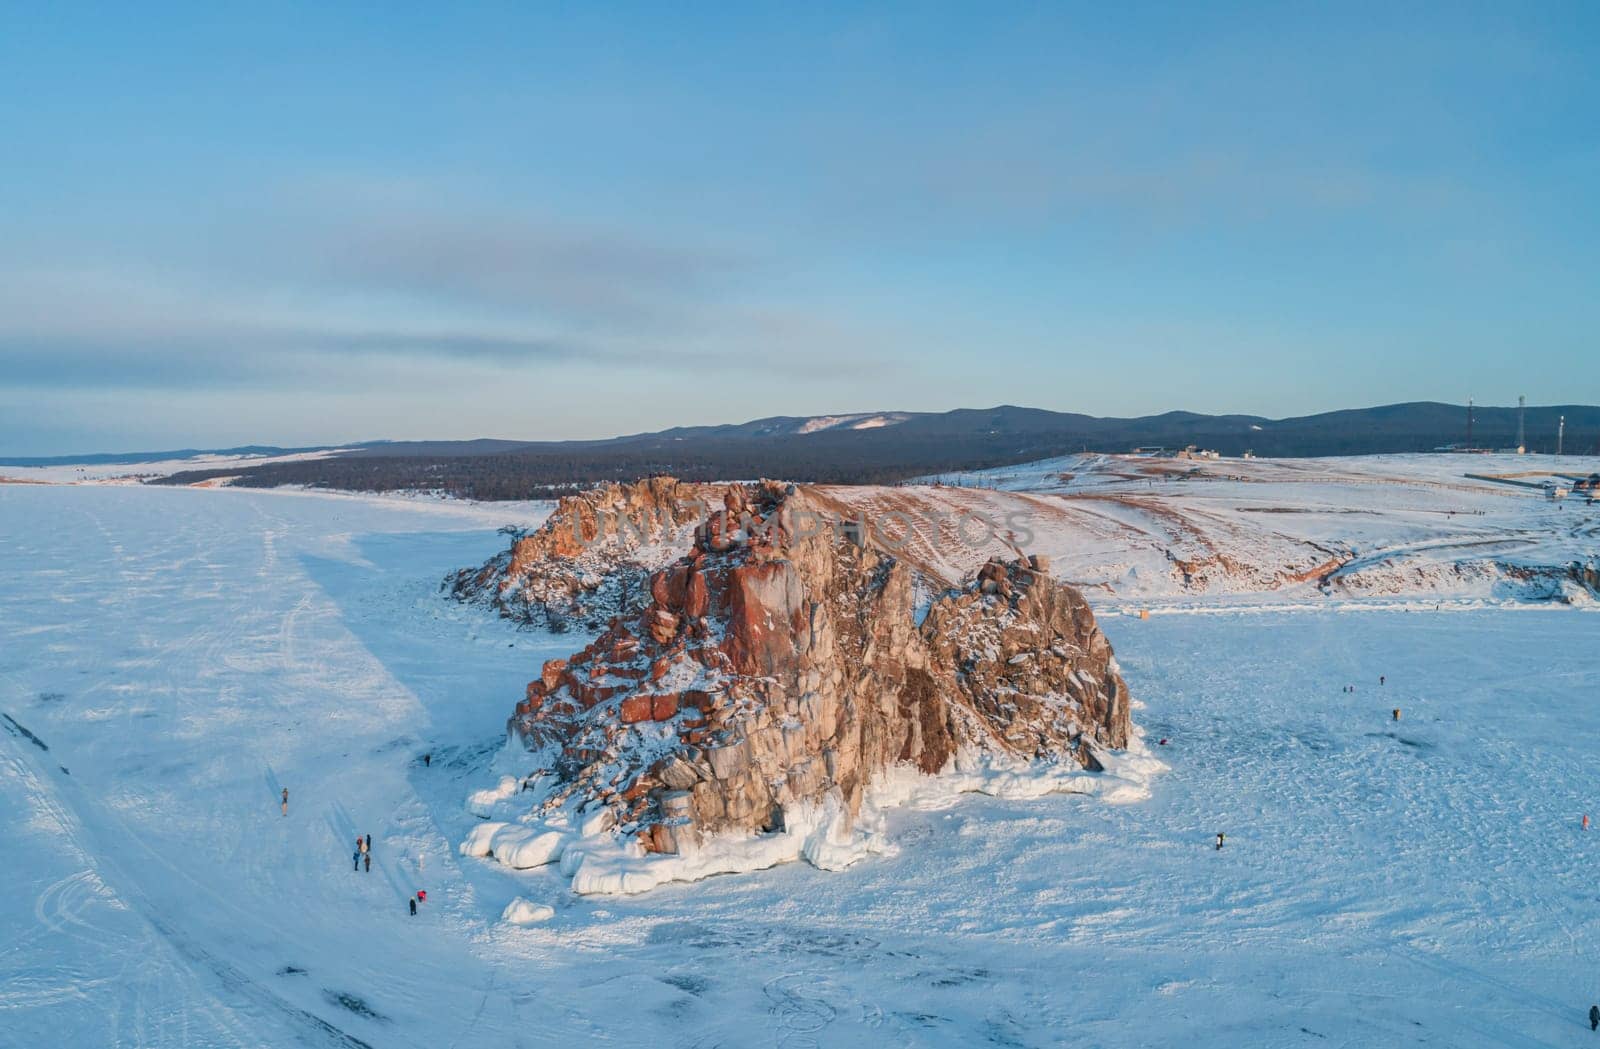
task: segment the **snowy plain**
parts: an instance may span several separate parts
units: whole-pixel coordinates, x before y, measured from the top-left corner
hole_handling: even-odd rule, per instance
[[[526,631],[438,594],[445,572],[482,561],[504,545],[498,526],[535,524],[548,509],[294,493],[83,485],[0,485],[0,786],[0,1046],[521,1046],[589,1044],[686,1046],[1565,1045],[1588,1037],[1583,1013],[1600,995],[1599,831],[1583,832],[1600,723],[1600,614],[1553,604],[1483,608],[1470,601],[1374,608],[1353,603],[1133,618],[1109,607],[1102,621],[1141,707],[1134,715],[1169,766],[1146,801],[1122,806],[1070,794],[1023,801],[968,796],[939,808],[892,810],[886,829],[897,850],[831,873],[799,863],[621,897],[577,896],[554,868],[515,872],[454,850],[477,822],[466,799],[488,781],[509,711],[542,660],[578,649],[587,638]],[[355,835],[373,834],[372,872],[349,870]],[[519,897],[542,919],[519,925],[501,918]],[[414,919],[405,904],[418,887],[429,895]]]

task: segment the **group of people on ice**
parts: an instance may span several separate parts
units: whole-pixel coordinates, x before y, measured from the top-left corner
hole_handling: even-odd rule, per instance
[[[1342,691],[1347,694],[1352,694],[1356,692],[1356,686],[1353,684],[1347,684]],[[1386,675],[1380,675],[1379,682],[1380,686],[1383,686],[1386,682]]]
[[[356,849],[353,857],[355,870],[363,870],[370,873],[372,854],[372,841],[371,834],[356,838]],[[419,890],[408,901],[409,915],[416,916],[419,901],[426,901],[427,895],[425,890]]]
[[[370,873],[373,847],[371,833],[356,837],[353,855],[353,871],[364,871]],[[419,890],[408,899],[409,915],[416,916],[418,909],[418,903],[427,901],[426,890]],[[283,787],[280,794],[280,806],[282,815],[287,818],[289,803],[289,788]],[[431,767],[431,752],[422,756],[424,767]]]

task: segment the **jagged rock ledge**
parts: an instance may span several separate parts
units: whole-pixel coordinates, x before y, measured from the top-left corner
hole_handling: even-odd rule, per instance
[[[912,610],[912,569],[848,528],[835,527],[805,491],[766,481],[726,488],[722,507],[696,527],[691,553],[650,575],[642,604],[569,659],[547,662],[508,723],[507,776],[470,802],[485,821],[460,848],[522,869],[558,861],[578,892],[641,891],[661,882],[761,867],[801,857],[831,869],[887,847],[879,831],[882,808],[968,789],[1019,797],[1067,790],[1124,799],[1141,795],[1143,780],[1157,768],[1130,723],[1131,700],[1109,646],[1081,593],[1051,579],[1041,558],[988,562],[967,583],[938,598],[919,625]]]
[[[652,477],[628,484],[610,483],[561,499],[549,518],[533,532],[514,534],[510,546],[480,567],[457,571],[445,579],[444,587],[455,599],[486,605],[514,621],[558,631],[601,628],[614,617],[635,615],[649,600],[645,585],[651,572],[681,555],[689,545],[692,526],[704,518],[710,505],[721,505],[722,487],[682,482],[670,477]]]

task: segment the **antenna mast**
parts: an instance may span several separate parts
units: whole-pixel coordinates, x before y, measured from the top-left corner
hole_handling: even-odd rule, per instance
[[[1564,414],[1558,418],[1558,436],[1556,454],[1559,456],[1563,454],[1564,428]]]
[[[1473,447],[1473,401],[1469,396],[1467,408],[1467,419],[1466,450],[1471,451]]]
[[[1518,404],[1518,427],[1517,450],[1518,454],[1524,454],[1526,449],[1525,438],[1525,395],[1519,395]]]

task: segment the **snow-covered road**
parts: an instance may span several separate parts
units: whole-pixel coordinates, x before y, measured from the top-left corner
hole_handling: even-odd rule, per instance
[[[542,510],[232,490],[6,486],[0,499],[0,1046],[499,1046],[575,1044],[710,1046],[1572,1044],[1600,990],[1599,830],[1582,832],[1600,726],[1600,615],[1579,610],[1294,612],[1105,619],[1149,734],[1171,766],[1148,803],[1118,807],[1075,796],[1016,803],[972,796],[945,810],[897,812],[890,826],[901,852],[833,875],[799,865],[619,898],[573,897],[556,871],[515,872],[454,854],[506,716],[542,659],[578,648],[584,639],[526,632],[438,597],[445,571],[482,561],[505,543],[496,526],[535,521]],[[515,895],[555,906],[550,923],[519,929],[497,919]],[[349,870],[355,837],[374,838],[372,873]],[[429,897],[414,920],[404,904],[417,887]]]

